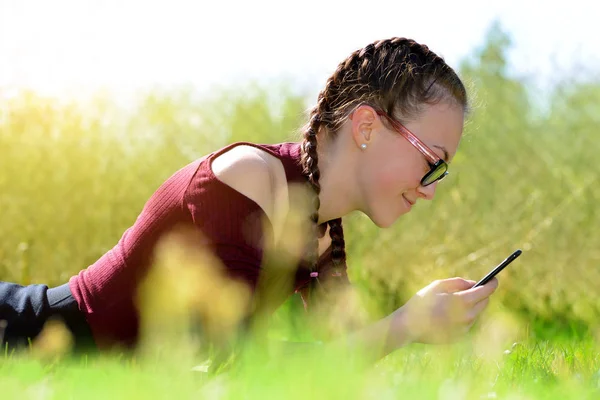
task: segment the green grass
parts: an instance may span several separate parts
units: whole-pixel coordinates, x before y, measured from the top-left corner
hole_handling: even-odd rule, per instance
[[[415,346],[397,351],[373,367],[367,369],[349,355],[318,350],[282,359],[278,357],[266,358],[263,353],[249,351],[249,355],[240,358],[236,367],[215,376],[192,370],[194,365],[191,360],[165,356],[85,358],[40,359],[29,356],[8,357],[0,365],[0,384],[4,395],[8,398],[35,396],[46,399],[70,397],[99,398],[211,398],[228,399],[251,398],[317,398],[321,399],[344,398],[417,398],[470,399],[493,398],[505,399],[574,398],[596,398],[600,393],[600,376],[597,344],[592,342],[551,343],[546,341],[532,341],[516,344],[493,356],[466,341],[452,346]]]

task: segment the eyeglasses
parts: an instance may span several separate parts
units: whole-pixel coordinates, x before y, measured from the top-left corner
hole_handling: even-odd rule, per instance
[[[430,169],[423,177],[420,182],[422,186],[428,186],[444,178],[448,173],[448,164],[427,146],[422,141],[399,122],[391,118],[387,113],[380,111],[376,111],[378,115],[384,117],[393,127],[393,128],[405,138],[418,150],[425,156],[430,167]]]

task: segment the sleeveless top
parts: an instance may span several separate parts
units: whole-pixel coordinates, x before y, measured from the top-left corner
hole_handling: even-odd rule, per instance
[[[191,227],[201,233],[196,238],[199,246],[207,246],[221,262],[228,277],[244,281],[252,291],[256,290],[262,268],[265,231],[269,226],[264,224],[266,214],[257,203],[219,180],[212,171],[211,164],[214,158],[238,145],[247,145],[261,149],[282,161],[288,183],[306,183],[300,163],[300,143],[260,144],[237,142],[205,156],[187,165],[175,173],[162,184],[150,198],[132,226],[126,230],[116,245],[93,264],[70,279],[69,286],[79,308],[84,314],[98,347],[134,346],[139,338],[140,320],[136,303],[136,288],[148,271],[153,261],[153,250],[161,236],[179,225]],[[312,278],[306,263],[301,260],[296,267],[293,285],[285,295],[290,296],[296,291],[302,295],[305,308],[307,304],[305,291]],[[317,266],[319,277],[332,275],[331,246],[319,258]],[[348,283],[345,264],[340,274],[335,274],[337,282]]]

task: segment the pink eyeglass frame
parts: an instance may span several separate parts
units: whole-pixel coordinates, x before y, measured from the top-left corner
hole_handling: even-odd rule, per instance
[[[405,138],[420,152],[424,155],[430,165],[430,171],[422,178],[421,182],[422,186],[427,186],[444,178],[448,173],[448,164],[442,159],[415,135],[412,132],[399,122],[390,117],[388,114],[380,110],[374,109],[378,115],[386,119],[391,124],[393,128]],[[428,183],[428,178],[439,169],[443,169],[443,173],[434,180]],[[351,119],[353,113],[350,116]]]

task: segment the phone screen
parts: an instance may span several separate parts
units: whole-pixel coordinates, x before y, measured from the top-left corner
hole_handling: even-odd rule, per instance
[[[472,287],[482,286],[488,282],[514,260],[521,255],[522,251],[518,249],[503,261],[489,273],[483,278]]]

